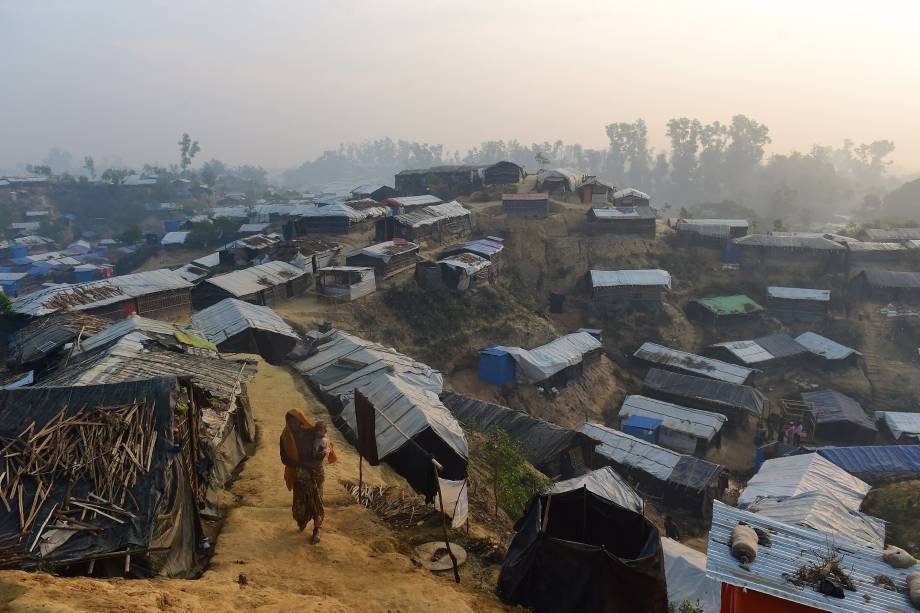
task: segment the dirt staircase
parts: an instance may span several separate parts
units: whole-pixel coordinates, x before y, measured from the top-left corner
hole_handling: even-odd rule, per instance
[[[915,365],[894,359],[892,347],[894,331],[891,320],[877,312],[871,312],[865,326],[864,345],[862,350],[865,366],[865,373],[872,387],[874,408],[878,410],[904,410],[906,405],[911,404],[910,384],[920,375]]]

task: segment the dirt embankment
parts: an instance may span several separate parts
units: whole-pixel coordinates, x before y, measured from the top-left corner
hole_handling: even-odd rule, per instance
[[[300,406],[311,419],[329,419],[326,410],[289,370],[259,362],[259,373],[249,386],[253,409],[260,434],[257,452],[247,463],[228,496],[229,511],[209,569],[199,580],[108,580],[58,577],[42,573],[0,572],[0,610],[51,611],[252,611],[466,611],[505,610],[490,591],[493,583],[467,574],[459,587],[449,577],[432,574],[416,566],[409,558],[405,538],[389,529],[374,513],[358,505],[340,483],[358,479],[358,456],[335,428],[329,429],[340,461],[327,467],[325,488],[326,520],[322,543],[311,547],[308,534],[300,533],[290,515],[290,496],[283,483],[277,445],[286,410]],[[404,481],[384,466],[375,468],[364,466],[365,480],[378,485],[403,485]]]

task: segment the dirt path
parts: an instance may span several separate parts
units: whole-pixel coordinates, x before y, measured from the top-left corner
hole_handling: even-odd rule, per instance
[[[335,428],[329,428],[340,462],[327,467],[325,488],[326,522],[322,541],[317,547],[308,544],[309,532],[299,533],[290,513],[290,496],[283,483],[277,447],[285,411],[298,406],[312,419],[328,419],[328,413],[301,381],[285,368],[271,366],[260,360],[258,374],[249,389],[260,438],[258,449],[231,490],[237,502],[228,513],[209,570],[198,580],[101,580],[81,578],[67,579],[40,573],[0,572],[0,610],[29,611],[197,611],[201,610],[324,611],[480,611],[504,609],[492,594],[474,588],[469,581],[456,587],[447,577],[435,576],[416,567],[407,556],[397,552],[398,544],[392,532],[370,512],[355,504],[339,483],[343,480],[357,480],[359,458]],[[365,467],[365,478],[374,483],[397,484],[402,480],[386,467]],[[245,585],[238,581],[245,574]]]

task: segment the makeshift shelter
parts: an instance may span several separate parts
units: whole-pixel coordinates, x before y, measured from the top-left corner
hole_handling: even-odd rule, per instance
[[[896,585],[905,585],[911,569],[896,569],[884,562],[878,551],[828,533],[788,524],[760,514],[744,511],[716,501],[707,547],[707,576],[722,582],[721,613],[757,613],[761,612],[800,613],[827,611],[838,613],[890,613],[896,611],[914,611],[906,594],[888,588],[878,577],[886,577]],[[851,582],[853,590],[843,590],[843,597],[828,596],[817,590],[817,581],[789,581],[803,569],[818,568],[827,563],[828,559],[836,559]],[[770,535],[770,546],[759,546],[755,560],[743,566],[731,554],[731,533],[741,523]]]
[[[651,197],[646,193],[634,188],[625,188],[615,191],[612,195],[614,206],[619,207],[637,207],[642,206],[646,207],[650,205]]]
[[[750,234],[733,240],[740,250],[740,263],[742,267],[758,269],[768,265],[773,265],[791,269],[824,272],[844,269],[846,247],[821,235],[806,235],[790,233],[774,233],[768,234]]]
[[[661,543],[663,551],[669,603],[673,604],[677,610],[686,599],[692,603],[699,603],[703,613],[720,613],[721,601],[721,586],[719,582],[706,576],[706,555],[675,540],[663,537]]]
[[[813,491],[823,492],[836,498],[847,508],[853,511],[858,511],[871,486],[840,468],[817,453],[808,453],[772,459],[764,462],[757,473],[749,480],[738,500],[738,506],[744,508],[765,497],[790,497]]]
[[[747,510],[782,522],[786,524],[799,526],[826,533],[833,534],[837,538],[856,541],[863,546],[883,550],[885,545],[886,525],[884,521],[848,508],[833,496],[821,491],[811,491],[789,497],[771,497],[763,498],[750,505]]]
[[[598,177],[586,174],[576,186],[574,191],[577,193],[581,202],[587,204],[595,204],[608,205],[611,195],[614,190],[614,186],[598,179]]]
[[[373,268],[376,276],[382,280],[393,276],[408,269],[413,269],[416,263],[419,249],[417,244],[400,239],[382,242],[352,251],[346,255],[346,264],[350,266],[369,267]]]
[[[823,364],[828,366],[835,365],[850,365],[854,362],[856,358],[862,355],[859,351],[840,344],[832,340],[813,332],[806,332],[796,337],[796,341],[814,355],[821,358]]]
[[[602,344],[595,337],[583,332],[577,332],[560,337],[545,345],[529,350],[516,347],[497,346],[480,353],[480,377],[483,373],[482,355],[487,356],[487,372],[513,373],[518,380],[543,386],[552,386],[561,387],[583,374],[586,363],[593,363],[600,355]],[[489,373],[490,383],[495,381],[499,378]]]
[[[208,357],[219,357],[216,346],[202,338],[198,331],[188,326],[184,327],[161,321],[134,315],[114,323],[108,322],[107,326],[93,333],[86,331],[72,349],[70,356],[80,356],[110,346],[130,334],[140,333],[147,339],[153,339],[165,347]]]
[[[204,309],[227,298],[234,298],[254,304],[270,306],[302,294],[310,284],[310,276],[302,269],[284,262],[274,261],[208,278],[195,288],[192,293],[193,303],[196,309]]]
[[[466,196],[483,186],[515,184],[520,183],[526,174],[520,165],[508,161],[501,161],[493,164],[477,165],[446,165],[420,169],[403,170],[395,175],[395,188],[400,195],[423,194],[429,191],[452,196]]]
[[[460,253],[434,262],[422,261],[416,264],[415,278],[420,287],[429,288],[445,288],[464,291],[476,286],[486,285],[494,281],[496,276],[495,271],[490,261],[472,253]]]
[[[593,467],[613,466],[618,473],[628,478],[642,494],[660,498],[665,506],[677,506],[687,509],[701,517],[708,517],[713,500],[720,499],[727,484],[727,476],[723,467],[698,458],[673,451],[600,424],[586,423],[581,428],[581,432],[601,442],[595,449]]]
[[[386,208],[382,207],[358,210],[346,204],[339,202],[335,202],[324,206],[312,205],[300,206],[283,227],[284,238],[289,240],[298,237],[311,234],[347,234],[354,226],[386,216]]]
[[[833,390],[820,390],[822,391],[803,392],[801,396],[803,401],[815,407],[817,429],[816,436],[824,440],[850,444],[873,443],[877,439],[878,431],[873,419],[868,415],[857,401],[845,395]]]
[[[425,195],[392,197],[387,199],[384,203],[392,216],[404,214],[408,212],[430,206],[439,205],[445,201],[435,195],[427,194]]]
[[[803,322],[816,323],[824,321],[827,317],[829,311],[831,290],[769,286],[767,290],[766,306],[769,315],[785,322]]]
[[[65,387],[137,381],[159,377],[178,377],[188,381],[196,391],[194,401],[199,410],[196,444],[199,448],[200,498],[208,500],[207,514],[216,515],[216,492],[230,483],[234,473],[246,456],[245,444],[254,442],[255,428],[245,384],[256,374],[256,363],[244,360],[223,360],[211,349],[199,348],[199,342],[188,336],[185,342],[178,342],[175,328],[162,322],[154,322],[171,329],[171,334],[141,329],[117,337],[111,329],[128,329],[124,322],[120,323],[94,336],[103,338],[104,342],[95,339],[93,346],[87,341],[79,355],[38,381],[35,387]],[[133,322],[138,326],[149,328],[151,320]]]
[[[181,444],[194,436],[195,415],[182,406],[185,388],[174,376],[106,385],[34,388],[0,391],[0,440],[18,453],[4,453],[0,466],[15,486],[5,495],[6,510],[0,509],[0,537],[5,542],[0,568],[53,568],[59,572],[138,577],[164,576],[193,578],[201,569],[198,545],[203,535],[195,488],[197,455],[194,447]],[[135,460],[126,461],[125,452]]]
[[[223,353],[257,353],[271,364],[281,364],[300,338],[296,331],[270,308],[228,298],[193,315],[192,320],[197,330]]]
[[[646,395],[686,406],[722,414],[729,418],[729,424],[737,425],[747,423],[749,415],[759,416],[763,413],[766,400],[762,393],[752,387],[673,372],[652,367],[647,374],[643,382],[642,393]]]
[[[561,194],[574,192],[581,181],[583,173],[566,168],[558,168],[554,169],[542,169],[536,173],[536,189],[541,192],[546,192],[552,194]]]
[[[633,490],[631,486],[610,467],[606,466],[575,477],[554,483],[546,493],[554,495],[560,494],[584,488],[593,493],[624,508],[642,514],[644,507],[644,500]]]
[[[517,217],[527,217],[544,218],[548,216],[549,212],[548,193],[514,193],[502,195],[502,204],[505,215]]]
[[[855,477],[873,485],[898,480],[920,478],[920,445],[880,445],[878,446],[822,447],[815,449],[816,454]]]
[[[386,373],[379,374],[355,389],[363,394],[376,409],[376,442],[377,456],[407,480],[414,490],[424,495],[430,501],[438,495],[431,460],[436,459],[442,467],[438,477],[452,481],[463,481],[467,478],[468,445],[462,429],[457,421],[440,401],[436,393],[414,385],[399,377]],[[357,425],[355,416],[354,397],[350,396],[344,405],[341,413],[332,417],[351,444],[357,444]]]
[[[479,239],[467,242],[457,247],[442,252],[441,257],[444,258],[463,253],[470,253],[477,255],[490,261],[495,271],[500,274],[502,266],[502,254],[504,250],[504,240],[498,237],[490,236],[483,239]]]
[[[687,373],[733,384],[743,384],[749,381],[753,376],[755,371],[750,368],[666,347],[650,342],[645,342],[633,355],[633,357],[648,364],[677,372]]]
[[[850,297],[856,300],[871,302],[884,302],[916,304],[920,302],[920,272],[902,272],[872,269],[867,269],[862,271],[850,280],[848,287],[848,293]]]
[[[847,253],[847,270],[871,267],[879,267],[884,268],[890,265],[896,265],[903,262],[907,263],[914,260],[914,255],[907,245],[897,242],[873,242],[851,241],[846,243]]]
[[[667,271],[659,269],[649,269],[645,270],[589,270],[588,277],[594,309],[601,314],[615,313],[632,308],[657,312],[662,308],[662,291],[671,288],[671,276]]]
[[[352,266],[331,266],[319,269],[316,279],[316,288],[319,295],[326,298],[353,301],[376,291],[376,285],[374,269],[370,267]]]
[[[599,442],[582,433],[565,428],[510,408],[478,400],[461,394],[449,393],[442,398],[444,405],[462,423],[471,425],[480,432],[488,433],[497,428],[506,432],[510,438],[518,444],[524,457],[537,469],[552,478],[567,478],[577,476],[588,470],[594,448]]]
[[[589,232],[597,234],[633,235],[649,238],[656,237],[656,223],[657,215],[652,207],[624,207],[620,208],[591,208],[587,214],[587,227]]]
[[[366,184],[355,187],[350,193],[352,198],[358,199],[369,198],[379,202],[397,196],[397,192],[394,188],[381,184]]]
[[[534,496],[528,504],[509,548],[498,579],[497,593],[502,600],[530,608],[537,612],[640,611],[663,613],[667,612],[667,594],[663,558],[658,530],[640,514],[622,507],[583,487],[566,492]]]
[[[620,430],[632,434],[624,425],[632,417],[645,417],[658,422],[651,442],[682,453],[703,456],[711,446],[721,446],[721,430],[727,421],[725,415],[690,408],[639,395],[628,395],[624,400],[619,411]]]
[[[689,319],[705,325],[718,326],[745,325],[760,318],[764,308],[752,299],[745,295],[732,295],[691,300],[685,307],[685,311]]]
[[[287,240],[274,245],[267,250],[266,256],[272,260],[287,262],[303,270],[309,274],[316,274],[320,269],[333,264],[341,249],[341,245],[323,238],[314,237],[312,238]]]
[[[880,424],[882,424],[886,432],[894,441],[902,443],[920,443],[920,412],[908,412],[876,411],[876,417]]]
[[[759,370],[784,371],[802,362],[803,358],[809,354],[808,350],[787,334],[778,333],[750,340],[725,342],[713,344],[709,347],[707,352],[731,362],[750,367],[755,367]]]
[[[859,237],[863,240],[878,242],[903,242],[920,239],[920,228],[916,227],[912,228],[891,228],[887,229],[871,228],[862,229]]]
[[[161,269],[107,278],[73,285],[66,284],[56,285],[14,299],[11,304],[12,311],[16,314],[33,317],[39,317],[62,311],[79,311],[116,320],[132,314],[148,315],[152,314],[160,317],[186,315],[190,310],[192,285],[173,271]]]
[[[680,218],[675,225],[679,231],[683,226],[688,232],[693,232],[695,228],[711,228],[718,227],[727,229],[725,233],[728,238],[739,238],[747,235],[751,223],[745,219],[707,218]]]
[[[282,242],[282,238],[276,234],[268,234],[258,233],[253,235],[239,238],[224,245],[218,250],[218,261],[212,265],[206,266],[208,268],[213,268],[220,264],[236,267],[241,266],[247,266],[257,260],[262,260]]]
[[[180,246],[185,244],[191,232],[189,231],[172,231],[166,233],[160,240],[160,244],[165,247],[174,246]]]
[[[40,372],[52,364],[63,352],[66,345],[74,342],[79,338],[87,338],[111,325],[111,320],[78,312],[62,312],[35,320],[12,335],[7,348],[7,365],[14,370],[33,369]]]
[[[410,211],[382,219],[377,222],[376,235],[377,240],[385,241],[397,238],[415,242],[428,241],[447,244],[461,240],[470,236],[472,232],[472,213],[456,200],[446,203],[415,208]]]

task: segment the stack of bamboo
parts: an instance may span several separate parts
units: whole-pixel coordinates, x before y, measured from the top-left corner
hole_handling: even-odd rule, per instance
[[[360,492],[358,484],[347,482],[343,484],[358,503],[374,511],[378,516],[391,526],[397,528],[407,528],[421,524],[427,519],[436,515],[433,506],[426,504],[423,497],[405,491],[397,487],[374,486],[364,484]]]
[[[157,437],[152,406],[145,403],[134,403],[121,406],[80,409],[69,414],[66,406],[40,429],[34,421],[16,437],[0,437],[0,456],[4,460],[0,480],[0,503],[7,513],[18,515],[19,532],[0,534],[0,566],[14,566],[25,558],[34,554],[44,532],[51,529],[97,533],[114,523],[123,524],[136,517],[130,509],[138,510],[138,504],[131,491],[141,475],[149,472]]]

